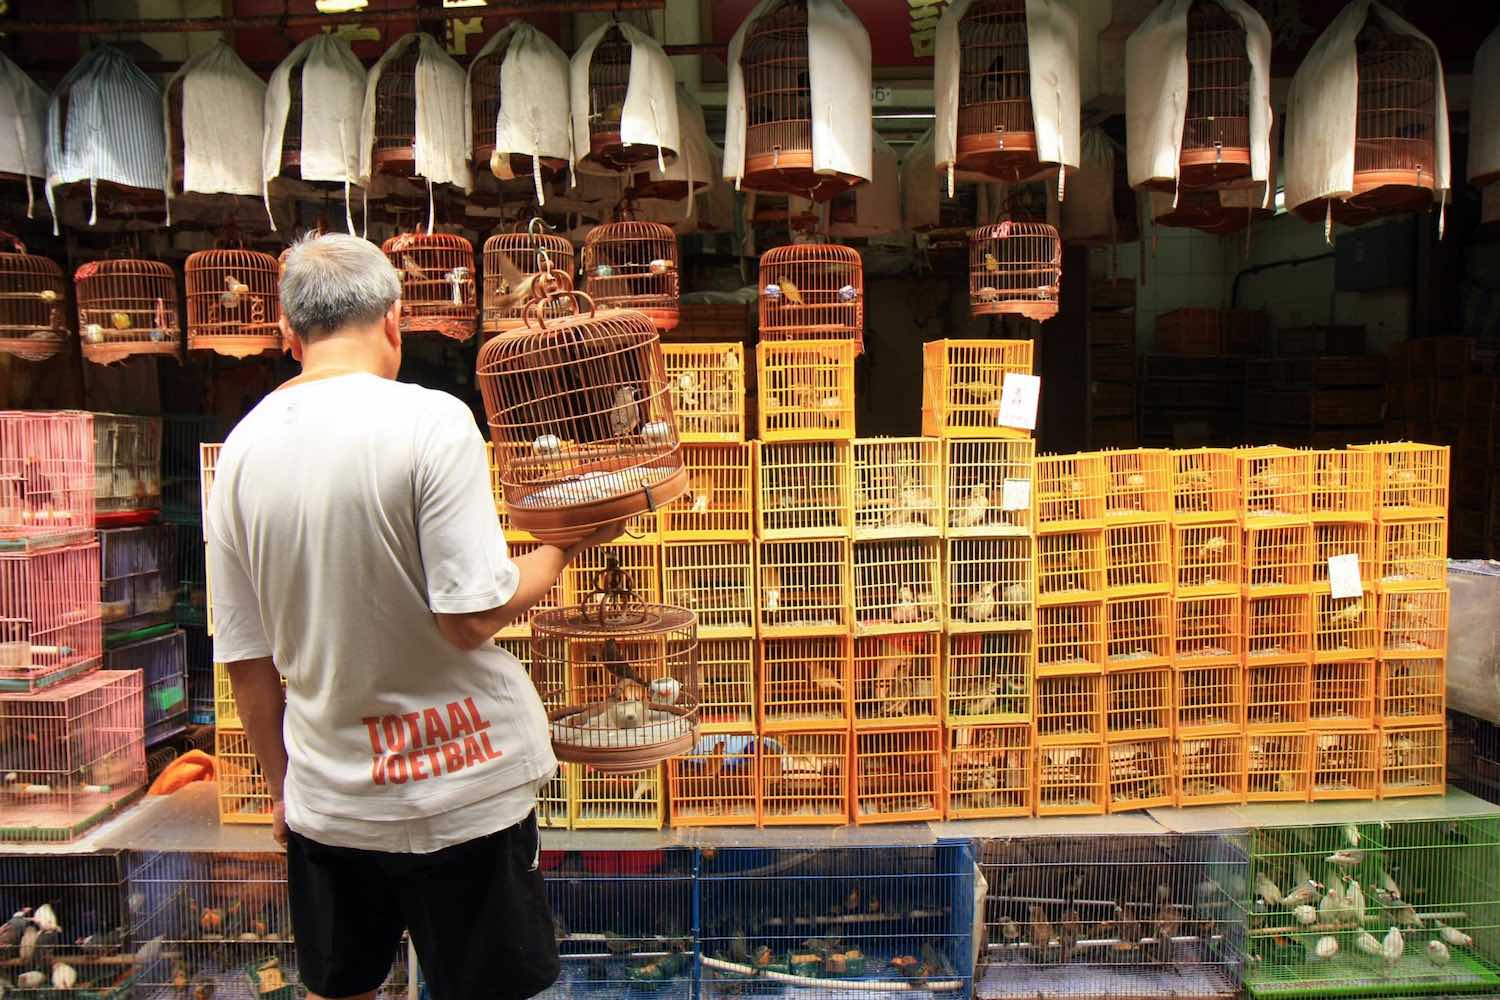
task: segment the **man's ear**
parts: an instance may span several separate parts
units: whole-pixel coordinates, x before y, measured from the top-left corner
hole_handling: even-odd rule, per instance
[[[303,357],[303,345],[300,339],[290,326],[286,317],[282,315],[279,321],[279,326],[281,331],[284,344],[296,361],[300,363]]]
[[[401,345],[402,337],[399,323],[400,319],[401,302],[399,298],[387,311],[384,317],[384,335],[392,347],[399,349]]]

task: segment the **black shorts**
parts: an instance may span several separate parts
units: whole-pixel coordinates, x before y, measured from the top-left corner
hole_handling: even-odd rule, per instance
[[[405,929],[409,930],[432,1000],[495,1000],[532,997],[556,981],[560,969],[555,930],[540,871],[535,865],[539,847],[539,834],[534,811],[526,820],[494,834],[428,854],[398,854],[325,846],[289,831],[287,847],[290,906],[301,981],[307,989],[327,999],[349,997],[377,989],[387,977]]]

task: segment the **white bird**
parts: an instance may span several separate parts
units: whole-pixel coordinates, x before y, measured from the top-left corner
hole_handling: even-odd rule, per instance
[[[1440,966],[1448,964],[1451,957],[1448,949],[1442,941],[1434,939],[1427,942],[1426,949],[1426,957],[1432,964]]]
[[[1304,904],[1293,908],[1292,913],[1297,922],[1304,925],[1310,925],[1316,923],[1318,918],[1316,909],[1312,905]]]
[[[637,404],[637,391],[634,386],[623,385],[616,387],[612,406],[608,414],[610,433],[617,437],[633,433],[639,422],[639,414]]]
[[[1320,894],[1314,884],[1309,881],[1301,884],[1285,895],[1281,901],[1283,906],[1290,909],[1305,904],[1314,904],[1319,900]]]
[[[1355,936],[1354,945],[1357,950],[1367,955],[1378,957],[1382,954],[1380,942],[1366,931],[1360,929]]]
[[[1358,880],[1350,880],[1345,893],[1346,911],[1349,915],[1351,920],[1359,924],[1363,924],[1365,919],[1366,901]]]
[[[31,970],[21,974],[17,977],[16,984],[19,989],[40,989],[48,980],[45,974],[37,970]]]
[[[913,588],[908,585],[902,585],[899,589],[895,606],[892,611],[892,622],[897,623],[913,623],[921,620],[926,617],[921,606],[917,604]]]
[[[27,926],[22,934],[18,948],[18,956],[22,964],[27,964],[35,954],[41,931],[34,923]]]
[[[134,964],[141,966],[147,966],[155,962],[160,955],[164,941],[164,936],[159,935],[144,943],[137,952],[133,959]]]
[[[1394,967],[1400,960],[1404,953],[1405,943],[1399,928],[1392,926],[1383,940],[1381,946],[1382,956],[1389,967]]]
[[[1317,939],[1314,946],[1313,953],[1316,958],[1325,960],[1330,959],[1336,955],[1339,949],[1338,941],[1332,936],[1325,935]]]
[[[977,526],[983,522],[990,508],[990,502],[988,488],[984,483],[975,483],[963,508],[956,517],[956,526],[963,527],[972,527]]]
[[[641,437],[650,444],[662,444],[671,441],[673,434],[673,429],[671,424],[665,421],[653,421],[645,424],[641,429]]]
[[[1471,936],[1461,930],[1439,923],[1439,934],[1443,941],[1454,947],[1467,947],[1472,946],[1473,940]]]
[[[1351,823],[1343,825],[1342,832],[1344,837],[1349,847],[1356,848],[1360,845],[1361,836],[1357,826]]]
[[[996,583],[988,582],[980,585],[968,602],[967,612],[969,621],[975,623],[988,621],[994,616],[996,608],[995,593]]]
[[[49,903],[45,903],[36,909],[32,919],[42,931],[60,931],[61,929],[55,912]]]
[[[1334,852],[1326,858],[1325,862],[1344,868],[1353,869],[1364,862],[1366,855],[1363,850],[1345,849]]]
[[[697,409],[698,392],[698,379],[695,371],[689,369],[681,372],[676,376],[675,385],[678,405],[685,410],[692,410]]]
[[[75,969],[65,961],[58,960],[53,964],[51,972],[51,981],[54,988],[60,990],[72,989],[77,981],[78,975]]]
[[[1338,922],[1345,908],[1345,902],[1343,894],[1336,880],[1329,880],[1327,893],[1318,904],[1318,911],[1325,923],[1334,923]]]
[[[560,438],[553,434],[543,434],[534,440],[532,446],[533,454],[542,457],[555,457],[560,453],[562,446]]]
[[[681,694],[683,684],[674,677],[660,677],[652,680],[649,685],[651,701],[662,704],[675,705]]]

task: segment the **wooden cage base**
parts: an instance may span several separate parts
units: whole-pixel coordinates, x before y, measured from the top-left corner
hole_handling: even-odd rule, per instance
[[[864,182],[863,178],[837,172],[825,174],[816,172],[813,167],[813,156],[811,150],[795,151],[776,151],[746,155],[741,186],[752,191],[800,195],[818,203],[828,201]]]
[[[979,174],[1010,183],[1015,183],[1035,177],[1047,167],[1038,157],[1036,136],[1034,132],[991,132],[958,136],[954,166],[957,171]]]
[[[224,334],[188,335],[188,350],[212,351],[220,355],[241,359],[267,353],[279,353],[284,350],[279,331],[276,335]]]

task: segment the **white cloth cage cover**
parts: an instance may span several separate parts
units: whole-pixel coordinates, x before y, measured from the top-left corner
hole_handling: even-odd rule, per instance
[[[1500,28],[1496,28],[1483,42],[1475,56],[1472,76],[1468,162],[1467,177],[1471,182],[1500,174]]]
[[[1237,211],[1247,217],[1247,224],[1253,223],[1258,213],[1261,218],[1274,214],[1275,190],[1283,124],[1279,119],[1274,122],[1268,140],[1268,146],[1271,156],[1268,166],[1268,180],[1199,194],[1216,196],[1221,209]],[[1178,208],[1179,194],[1147,189],[1143,192],[1145,212],[1153,225]]]
[[[1188,79],[1187,44],[1189,10],[1195,0],[1164,0],[1129,37],[1126,44],[1126,142],[1128,182],[1134,188],[1157,182],[1177,183],[1180,172],[1181,146],[1187,109]],[[1271,160],[1270,137],[1274,113],[1270,101],[1270,31],[1262,16],[1242,0],[1196,0],[1217,4],[1244,29],[1249,63],[1249,126],[1252,182],[1264,184],[1269,174]]]
[[[359,142],[359,181],[368,186],[373,172],[373,155],[378,83],[385,69],[412,44],[420,47],[415,73],[415,134],[414,143],[415,173],[427,182],[431,202],[431,185],[451,184],[467,192],[472,190],[472,175],[468,161],[469,123],[466,114],[466,73],[431,35],[413,32],[397,40],[381,57],[369,72],[366,82]],[[432,213],[429,205],[429,229]]]
[[[819,174],[843,174],[871,180],[873,171],[872,68],[869,36],[861,21],[839,0],[806,0],[808,23],[808,85],[810,93],[813,170]],[[736,31],[729,44],[723,176],[738,188],[745,172],[745,152],[748,111],[741,57],[747,33],[757,19],[780,0],[760,0]]]
[[[820,213],[826,224],[824,230],[829,236],[843,238],[888,235],[902,229],[901,167],[898,155],[893,148],[876,134],[873,138],[871,179],[829,202],[818,205],[796,196],[788,197],[789,207],[794,215],[811,211]],[[854,216],[852,222],[834,219],[835,203],[843,203],[846,198],[853,198]]]
[[[263,136],[266,86],[229,46],[222,41],[188,60],[170,79],[163,96],[167,183],[163,186],[167,201],[167,221],[170,225],[173,190],[171,151],[174,126],[169,97],[174,85],[180,84],[182,96],[183,193],[254,195],[262,192],[260,145]]]
[[[910,231],[917,231],[939,227],[941,220],[941,202],[955,197],[944,176],[940,174],[933,154],[934,144],[934,129],[928,129],[910,148],[900,161],[899,180],[903,229]],[[978,185],[983,193],[993,186],[990,178],[960,170],[954,175],[959,182]],[[980,220],[970,220],[971,224],[978,224]]]
[[[87,181],[90,188],[90,225],[97,223],[97,183],[101,180],[141,190],[163,190],[167,176],[162,99],[158,86],[118,49],[105,45],[91,50],[66,74],[49,101],[47,121],[47,199],[54,219],[54,234],[59,234],[55,188],[62,185]],[[62,107],[64,96],[68,101],[65,121]]]
[[[631,48],[631,60],[625,99],[621,107],[620,134],[622,143],[646,145],[655,148],[658,167],[663,170],[682,148],[676,102],[675,71],[670,59],[656,40],[627,22],[606,22],[589,35],[574,54],[570,66],[570,80],[574,167],[589,172],[613,172],[585,160],[591,149],[589,121],[590,108],[589,71],[594,52],[611,29],[618,29]]]
[[[687,183],[695,195],[684,199],[677,213],[681,218],[690,218],[696,211],[697,193],[710,186],[717,176],[714,172],[717,149],[708,138],[703,110],[687,91],[680,82],[676,87],[676,101],[681,149],[677,158],[663,167],[649,162],[647,174],[648,182],[674,181]],[[652,219],[670,224],[675,220]]]
[[[637,219],[661,223],[669,226],[679,235],[733,231],[735,227],[736,194],[732,186],[722,179],[722,151],[710,142],[707,152],[709,173],[706,178],[707,186],[698,189],[693,198],[694,204],[691,215],[686,215],[682,202],[648,198],[637,200],[635,215]]]
[[[496,122],[495,149],[505,170],[509,169],[508,155],[530,156],[537,205],[545,205],[546,201],[539,161],[543,158],[573,162],[574,156],[570,106],[569,60],[566,54],[545,34],[526,22],[516,20],[501,30],[484,45],[470,64],[465,94],[464,120],[466,131],[465,149],[473,149],[473,68],[478,59],[505,47],[499,74],[500,99]]]
[[[48,99],[46,92],[4,55],[0,53],[0,138],[0,173],[11,174],[23,179],[27,193],[27,218],[33,217],[34,197],[32,178],[46,179],[46,126]]]
[[[357,180],[360,171],[359,138],[367,74],[346,40],[335,35],[320,33],[301,42],[273,71],[266,90],[264,109],[265,126],[261,158],[262,194],[270,217],[270,182],[280,176],[283,141],[290,111],[291,74],[301,68],[301,133],[299,170],[302,181],[343,184],[345,195],[346,221],[350,234],[355,230],[349,208],[349,185]]]
[[[1037,156],[1043,171],[1058,167],[1077,169],[1080,163],[1081,125],[1081,101],[1079,79],[1079,26],[1077,13],[1063,0],[1025,0],[1030,87]],[[950,193],[955,177],[961,58],[958,25],[975,0],[954,0],[944,11],[936,28],[934,94],[935,111],[934,150],[937,169],[947,171]],[[1059,198],[1066,195],[1066,185],[1059,185]]]
[[[1116,150],[1113,142],[1101,129],[1091,128],[1082,134],[1079,168],[1071,186],[1071,196],[1063,203],[1060,215],[1060,232],[1064,239],[1085,242],[1110,242],[1116,236],[1116,222],[1114,198],[1115,186]]]
[[[1358,87],[1356,39],[1370,16],[1376,16],[1387,30],[1419,39],[1433,50],[1436,67],[1434,82],[1434,198],[1445,208],[1451,184],[1451,169],[1446,92],[1440,56],[1430,39],[1383,4],[1369,0],[1352,0],[1315,42],[1293,78],[1287,98],[1287,124],[1285,178],[1286,209],[1293,211],[1309,202],[1325,199],[1345,200],[1353,194]]]

